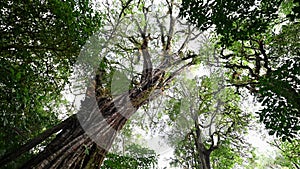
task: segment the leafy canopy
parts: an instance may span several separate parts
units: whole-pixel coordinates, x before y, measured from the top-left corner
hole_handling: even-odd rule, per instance
[[[1,111],[0,120],[1,126],[0,143],[1,155],[16,148],[35,136],[42,131],[58,122],[57,117],[58,111],[57,106],[62,102],[60,93],[64,88],[72,71],[71,67],[74,63],[80,51],[81,46],[85,43],[86,39],[101,25],[101,14],[92,10],[89,0],[79,1],[70,1],[64,2],[59,0],[41,1],[32,1],[28,2],[18,1],[2,0],[0,4],[1,17],[0,22],[0,37],[1,41],[0,52],[0,106]]]
[[[275,134],[285,140],[293,138],[299,134],[299,110],[299,37],[299,28],[298,15],[299,1],[268,0],[258,1],[201,1],[189,0],[182,2],[181,15],[196,25],[201,29],[213,28],[219,37],[217,46],[221,55],[220,57],[231,75],[228,79],[232,85],[238,88],[244,87],[257,96],[258,99],[264,106],[262,110],[258,112],[260,119],[270,131],[270,134]],[[281,26],[283,22],[286,26]]]

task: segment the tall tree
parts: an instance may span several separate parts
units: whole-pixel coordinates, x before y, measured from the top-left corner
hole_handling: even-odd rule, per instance
[[[223,1],[197,1],[191,0],[182,2],[181,15],[187,17],[191,22],[196,24],[201,29],[205,28],[210,26],[214,28],[219,36],[219,47],[225,67],[231,69],[231,74],[228,78],[235,87],[239,88],[243,87],[248,89],[258,97],[264,107],[259,113],[260,119],[270,131],[270,134],[275,134],[284,140],[293,138],[299,134],[299,75],[299,30],[298,13],[299,3],[296,1],[271,1],[267,0],[261,1],[245,1],[241,2]],[[288,26],[283,26],[277,33],[283,22]],[[293,20],[289,21],[290,17]]]
[[[0,2],[1,17],[0,22],[0,37],[1,41],[0,46],[0,107],[1,111],[0,122],[0,147],[1,165],[4,163],[3,158],[7,157],[5,154],[11,151],[16,151],[19,146],[25,143],[46,129],[58,123],[57,115],[59,111],[58,107],[60,102],[61,97],[60,93],[64,88],[72,71],[72,67],[81,49],[88,37],[100,26],[101,20],[100,14],[91,9],[91,5],[88,0],[78,2],[74,1],[63,2],[58,0],[42,1],[17,1],[5,0]],[[15,164],[11,164],[11,168],[16,168]]]
[[[87,44],[83,48],[81,54],[87,56],[102,56],[102,60],[94,60],[82,57],[78,66],[78,70],[79,74],[86,71],[93,66],[98,66],[91,69],[97,69],[95,77],[92,77],[92,82],[88,87],[84,100],[81,103],[81,107],[77,116],[73,115],[57,125],[47,130],[42,134],[20,148],[18,152],[14,152],[5,156],[1,159],[1,163],[10,161],[14,159],[20,154],[29,150],[54,134],[55,138],[51,140],[39,154],[24,164],[21,168],[96,168],[100,166],[114,139],[117,131],[121,130],[129,117],[142,105],[150,101],[159,95],[161,90],[168,84],[185,68],[198,62],[196,55],[192,50],[187,50],[189,42],[196,40],[200,33],[194,30],[197,30],[183,21],[179,21],[177,5],[174,1],[167,1],[161,4],[153,3],[153,1],[137,1],[129,0],[103,3],[104,8],[103,11],[107,18],[104,29],[88,40]],[[124,73],[129,81],[129,89],[120,93],[111,93],[111,87],[115,85],[113,73],[118,71]],[[133,58],[139,63],[136,67],[143,70],[127,69],[135,66]],[[183,41],[176,41],[178,37],[183,38]],[[90,153],[85,153],[87,148]],[[96,40],[101,40],[100,44]]]
[[[181,167],[190,168],[210,169],[212,165],[215,168],[232,168],[234,164],[242,162],[242,156],[247,154],[250,149],[243,137],[244,133],[247,133],[247,128],[251,119],[250,113],[244,112],[239,108],[240,102],[240,97],[235,93],[233,88],[226,88],[221,76],[222,72],[219,70],[212,73],[209,77],[205,76],[191,80],[185,79],[180,79],[180,85],[176,85],[176,88],[171,89],[174,96],[167,107],[170,122],[169,122],[171,130],[168,135],[171,145],[175,147],[175,162],[179,163]]]
[[[98,65],[97,77],[93,79],[94,83],[90,85],[78,115],[80,122],[75,116],[71,116],[65,121],[50,129],[21,148],[18,153],[12,153],[2,158],[1,162],[6,162],[14,159],[21,153],[29,150],[55,133],[59,132],[51,142],[36,157],[24,164],[24,168],[36,166],[43,168],[81,168],[96,167],[100,165],[115,136],[115,132],[121,129],[129,117],[142,105],[155,98],[169,82],[186,67],[199,62],[194,50],[185,50],[188,42],[194,40],[199,35],[194,28],[178,18],[176,12],[177,3],[173,1],[166,1],[163,6],[157,6],[157,3],[129,0],[127,1],[118,1],[113,4],[108,2],[106,7],[112,10],[106,13],[107,20],[105,29],[100,35],[104,41],[97,47],[101,49],[102,58],[109,58],[98,62],[89,62]],[[208,18],[199,20],[198,26],[202,26],[202,31],[216,25],[217,33],[222,35],[221,42],[228,47],[232,46],[233,42],[237,42],[236,49],[246,41],[252,50],[249,56],[255,65],[254,72],[240,62],[230,64],[233,69],[244,68],[251,74],[251,79],[255,80],[255,75],[260,74],[261,61],[267,72],[270,65],[268,62],[270,58],[264,55],[266,49],[261,47],[261,39],[265,34],[259,34],[267,29],[270,21],[276,17],[276,11],[282,1],[252,1],[234,2],[216,0],[218,1],[183,1],[183,8],[189,9],[193,12],[185,16]],[[127,91],[116,95],[110,94],[111,78],[114,69],[122,69],[131,84]],[[134,59],[138,63],[143,63],[135,67],[143,70],[132,71],[126,67],[134,67],[135,64],[125,64],[125,68],[118,64],[126,60],[133,63]],[[85,46],[83,51],[92,55],[100,49],[89,50],[89,46]],[[237,61],[239,57],[223,56],[231,61]],[[92,140],[100,141],[102,146],[98,146]],[[90,46],[93,46],[93,38],[88,41]],[[180,25],[186,29],[177,29],[176,25]],[[89,128],[89,136],[83,128]],[[185,39],[182,41],[176,41],[178,37]],[[86,147],[90,150],[88,154],[85,153]],[[245,85],[253,88],[250,82]],[[121,7],[116,9],[114,5]],[[251,35],[255,35],[253,41]],[[114,61],[108,60],[114,57]],[[259,5],[254,2],[261,2]],[[80,123],[84,125],[82,129]],[[159,27],[154,28],[155,24]],[[159,16],[160,12],[164,14]],[[111,57],[107,57],[109,53]]]

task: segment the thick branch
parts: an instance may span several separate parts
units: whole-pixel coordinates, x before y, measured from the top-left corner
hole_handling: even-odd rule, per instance
[[[124,11],[126,11],[124,10],[128,8],[130,4],[133,0],[128,0],[124,5],[123,1],[121,1],[122,5],[122,9],[120,13],[118,18],[120,19],[124,13],[124,15],[125,15]]]
[[[26,144],[21,147],[14,152],[12,152],[6,155],[2,158],[1,157],[0,162],[3,166],[4,165],[14,160],[24,153],[28,151],[42,142],[53,134],[59,131],[67,126],[75,117],[76,119],[75,114],[64,121],[53,127],[47,130],[35,138],[31,140]]]
[[[186,68],[194,64],[192,63],[194,62],[188,62],[190,63],[186,64],[175,71],[171,73],[171,74],[163,83],[163,84],[167,84],[171,81],[179,74]]]
[[[143,43],[141,47],[143,58],[143,71],[142,75],[141,82],[147,81],[147,80],[151,79],[152,75],[153,66],[152,65],[151,57],[148,50],[148,44],[150,36],[149,34],[148,36],[143,38]]]

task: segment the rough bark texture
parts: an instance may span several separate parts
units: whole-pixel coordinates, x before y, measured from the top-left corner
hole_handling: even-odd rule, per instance
[[[116,131],[120,131],[130,116],[135,113],[138,108],[147,102],[153,97],[153,89],[158,89],[160,85],[156,85],[161,82],[161,77],[164,73],[162,70],[160,71],[153,72],[153,76],[142,86],[142,90],[137,88],[131,90],[127,93],[122,94],[114,99],[109,98],[105,99],[96,99],[98,106],[97,105],[98,110],[95,110],[92,101],[95,89],[95,88],[89,89],[91,90],[82,103],[82,107],[77,116],[72,116],[65,120],[60,127],[61,130],[46,148],[35,157],[24,164],[21,168],[24,169],[30,168],[47,169],[58,169],[65,168],[63,169],[86,168],[99,168],[103,161],[116,135]],[[98,144],[96,139],[101,140],[100,145]],[[90,135],[91,131],[95,133],[94,135]],[[18,156],[19,153],[14,155]]]

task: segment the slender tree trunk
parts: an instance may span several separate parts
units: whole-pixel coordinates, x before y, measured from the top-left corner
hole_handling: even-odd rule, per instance
[[[194,123],[196,130],[194,135],[193,133],[193,136],[196,146],[198,157],[198,163],[201,164],[201,169],[210,169],[210,157],[211,151],[205,147],[205,146],[201,137],[201,129],[199,128],[198,119],[196,119],[195,118]]]
[[[211,169],[210,164],[210,153],[209,152],[204,150],[205,151],[201,151],[203,152],[199,155],[200,157],[202,169]]]

